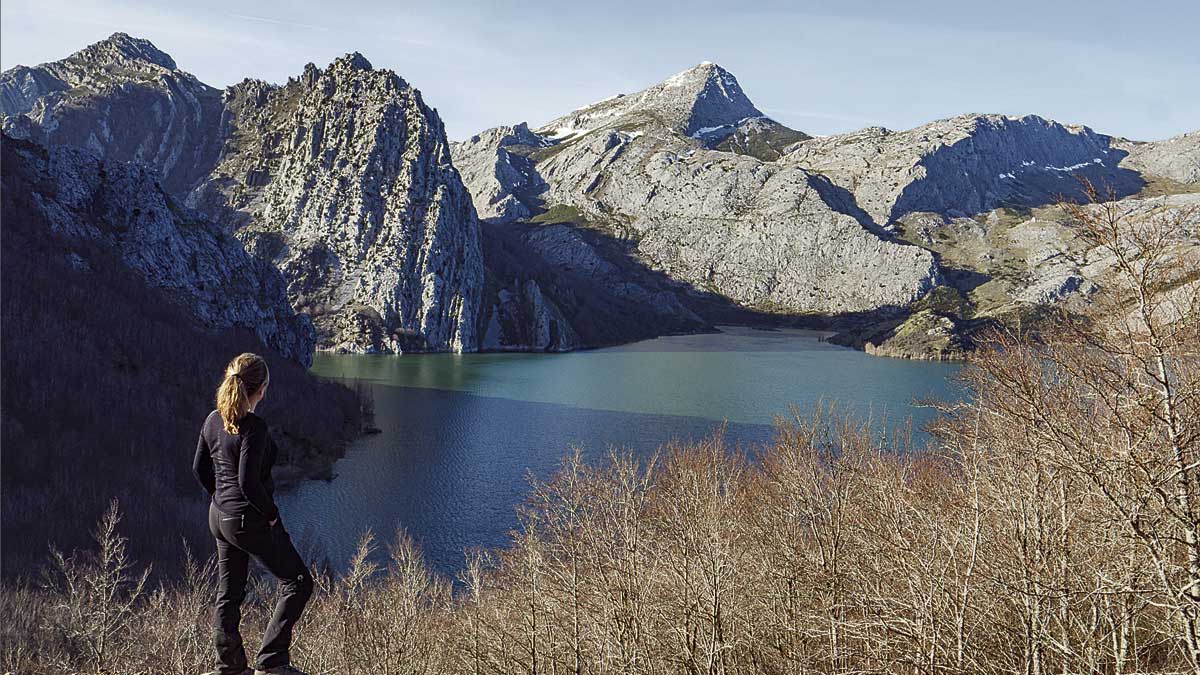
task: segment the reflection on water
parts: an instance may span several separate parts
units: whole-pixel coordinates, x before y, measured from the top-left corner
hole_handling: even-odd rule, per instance
[[[365,528],[387,538],[401,525],[418,540],[433,566],[446,573],[460,568],[466,547],[505,545],[507,531],[516,525],[515,508],[528,490],[528,476],[547,477],[572,448],[578,447],[586,458],[598,459],[611,448],[626,448],[643,457],[668,440],[702,439],[725,423],[727,440],[749,446],[769,441],[771,419],[796,404],[802,411],[821,401],[898,421],[911,415],[918,424],[928,418],[929,411],[911,406],[914,398],[953,395],[948,380],[957,366],[877,358],[820,342],[812,332],[729,329],[723,334],[661,338],[620,347],[566,354],[443,354],[396,356],[318,355],[313,371],[321,376],[362,380],[372,385],[380,434],[360,440],[336,467],[338,476],[331,482],[309,482],[278,498],[290,531],[317,541],[335,564],[343,564]]]

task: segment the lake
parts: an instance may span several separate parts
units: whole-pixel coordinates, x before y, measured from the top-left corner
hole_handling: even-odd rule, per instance
[[[337,566],[345,564],[365,528],[388,540],[400,525],[414,537],[435,569],[451,575],[462,566],[465,548],[503,546],[517,522],[515,510],[529,490],[529,477],[546,478],[574,447],[587,459],[600,460],[614,447],[645,457],[666,441],[704,438],[725,423],[727,442],[748,447],[770,441],[772,419],[795,406],[806,412],[821,401],[896,425],[911,416],[917,427],[931,416],[931,410],[914,406],[914,399],[954,397],[953,377],[958,365],[882,358],[822,342],[816,332],[725,327],[717,334],[665,337],[622,346],[562,354],[316,355],[313,372],[324,377],[367,382],[375,395],[376,424],[383,432],[357,441],[335,467],[335,480],[306,482],[277,498],[286,524],[303,549],[315,545]]]

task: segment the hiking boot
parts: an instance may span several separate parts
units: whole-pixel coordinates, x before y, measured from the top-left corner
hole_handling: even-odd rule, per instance
[[[254,675],[308,675],[308,674],[289,664],[265,669],[254,669]]]

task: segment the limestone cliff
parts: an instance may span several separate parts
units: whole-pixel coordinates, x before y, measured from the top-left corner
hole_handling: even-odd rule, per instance
[[[188,200],[202,210],[231,223],[254,254],[273,261],[285,275],[294,307],[314,317],[320,347],[353,351],[470,351],[477,347],[475,329],[482,275],[478,225],[473,205],[454,168],[442,122],[417,91],[391,71],[375,70],[360,54],[350,54],[321,70],[309,64],[301,76],[279,87],[248,79],[225,93],[224,147],[210,178]]]
[[[292,305],[315,320],[319,348],[356,351],[475,350],[482,267],[475,210],[452,164],[442,122],[417,91],[391,71],[376,71],[360,54],[347,55],[323,70],[310,64],[300,76],[279,87],[250,79],[222,93],[200,82],[147,41],[118,33],[61,61],[34,67],[18,66],[0,75],[0,102],[7,132],[51,147],[78,147],[109,161],[129,161],[157,173],[166,192],[235,232],[258,259],[274,264],[283,272]]]

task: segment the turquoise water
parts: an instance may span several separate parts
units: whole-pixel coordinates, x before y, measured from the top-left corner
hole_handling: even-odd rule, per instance
[[[955,365],[879,358],[825,343],[809,331],[727,328],[720,334],[667,337],[618,347],[564,354],[318,355],[312,371],[321,376],[368,382],[375,397],[376,423],[383,433],[359,440],[337,466],[333,482],[308,482],[278,497],[286,523],[303,548],[326,555],[336,568],[345,562],[362,532],[368,528],[386,539],[401,525],[418,541],[435,568],[449,573],[461,567],[464,548],[504,546],[531,477],[547,477],[574,447],[588,459],[600,459],[613,447],[646,456],[665,441],[705,438],[724,423],[728,442],[749,447],[770,441],[772,419],[794,406],[805,412],[822,401],[867,416],[891,427],[911,417],[918,426],[932,415],[930,410],[914,406],[915,399],[952,397]]]

